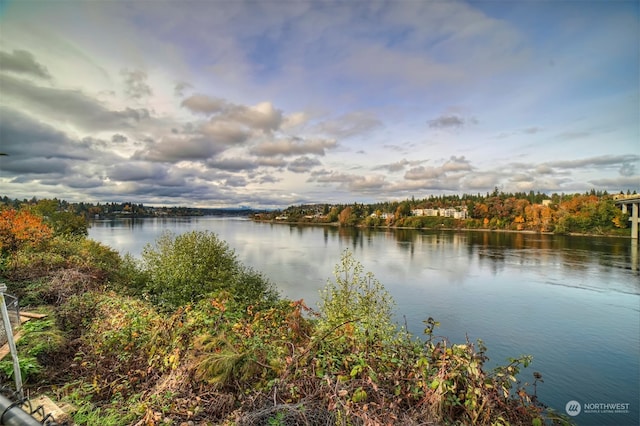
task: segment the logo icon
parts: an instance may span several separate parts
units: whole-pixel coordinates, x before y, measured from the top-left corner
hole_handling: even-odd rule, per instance
[[[570,416],[574,417],[581,413],[581,406],[579,402],[574,400],[571,400],[566,404],[565,409],[566,413]]]

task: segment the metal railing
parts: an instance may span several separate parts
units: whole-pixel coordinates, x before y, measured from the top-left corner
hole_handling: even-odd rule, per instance
[[[12,295],[4,293],[4,296],[6,307],[12,330],[17,329],[21,322],[20,317],[20,313],[19,302],[18,298]],[[4,327],[0,327],[0,346],[1,346],[7,343],[6,327],[2,326]]]
[[[17,297],[5,293],[7,287],[5,283],[0,283],[0,307],[3,325],[0,329],[0,346],[8,344],[13,362],[15,383],[16,391],[10,391],[2,386],[0,390],[0,426],[31,426],[42,425],[53,426],[57,425],[52,416],[45,413],[43,407],[39,406],[34,409],[29,398],[25,398],[22,387],[22,381],[20,367],[12,331],[21,324],[19,301]],[[42,420],[38,420],[34,415],[38,415]]]

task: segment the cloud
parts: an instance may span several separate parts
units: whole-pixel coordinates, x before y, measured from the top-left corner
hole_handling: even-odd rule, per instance
[[[348,189],[352,191],[362,191],[369,192],[379,190],[385,187],[386,183],[385,177],[381,175],[374,175],[372,176],[358,176],[351,180],[349,184]]]
[[[402,160],[392,163],[380,165],[373,168],[373,170],[387,170],[390,172],[398,172],[404,170],[408,166],[416,166],[425,161],[409,161],[403,158]]]
[[[240,176],[229,176],[224,182],[225,186],[232,187],[244,187],[247,185],[247,181],[244,177]]]
[[[167,167],[157,164],[139,161],[130,161],[123,164],[117,164],[112,166],[107,169],[107,175],[111,180],[118,181],[144,181],[155,182],[162,181],[167,175]]]
[[[536,179],[532,176],[527,174],[516,174],[511,177],[508,179],[512,182],[520,183],[523,182],[532,182]]]
[[[48,175],[50,174],[61,175],[65,173],[69,170],[72,163],[68,159],[56,158],[47,158],[42,157],[38,158],[6,158],[2,160],[2,166],[0,169],[4,172],[9,172],[13,174],[28,175]]]
[[[209,138],[218,143],[225,145],[233,145],[242,143],[248,140],[250,136],[250,130],[232,121],[228,121],[214,117],[209,121],[200,126],[199,130],[204,137]]]
[[[289,114],[283,117],[283,121],[281,127],[282,129],[286,130],[295,128],[304,124],[308,121],[310,117],[307,113],[301,112],[297,112],[295,113]]]
[[[271,102],[262,102],[252,106],[248,106],[231,103],[223,99],[211,97],[203,94],[195,94],[182,101],[181,105],[194,113],[212,116],[211,121],[223,122],[232,122],[244,125],[250,129],[261,130],[265,132],[274,131],[280,128],[283,121],[283,115],[281,111],[275,108]]]
[[[261,157],[256,160],[256,161],[258,165],[263,166],[279,168],[286,167],[287,163],[283,158],[279,157]]]
[[[386,184],[386,180],[384,176],[380,175],[368,175],[364,176],[340,172],[324,170],[319,170],[310,172],[309,182],[326,183],[337,183],[340,188],[359,193],[374,193],[383,189]]]
[[[568,132],[564,132],[559,134],[558,137],[562,139],[567,140],[582,139],[587,138],[592,135],[592,131],[572,131]]]
[[[417,180],[432,179],[440,177],[445,173],[441,168],[420,166],[420,167],[413,168],[407,171],[404,177],[409,180]]]
[[[464,180],[464,186],[470,190],[486,190],[491,189],[498,186],[503,177],[503,173],[488,171],[486,172],[479,172],[472,175],[467,176]]]
[[[365,135],[382,126],[382,122],[374,113],[358,111],[354,111],[331,120],[327,120],[317,125],[315,129],[317,132],[326,134],[333,137],[344,138],[360,135]]]
[[[207,161],[206,165],[209,167],[221,170],[233,171],[236,172],[256,169],[260,165],[255,161],[250,159],[244,158],[236,157],[234,158],[214,159]]]
[[[3,95],[1,102],[6,102],[10,99],[17,101],[24,107],[49,119],[53,119],[65,123],[73,123],[87,130],[120,130],[134,127],[141,122],[150,118],[149,110],[142,108],[128,108],[118,111],[109,110],[95,99],[88,96],[81,91],[60,89],[33,85],[26,81],[0,74],[0,87],[2,87]]]
[[[120,74],[124,77],[125,88],[125,92],[130,98],[139,99],[150,96],[154,93],[151,88],[147,83],[148,76],[147,73],[141,70],[133,70],[123,69]]]
[[[545,163],[547,166],[567,169],[571,169],[600,166],[622,165],[640,161],[640,155],[632,154],[627,155],[605,155],[573,160],[566,160],[554,161]]]
[[[143,149],[136,152],[132,158],[138,160],[146,160],[160,162],[174,162],[187,160],[194,161],[204,161],[227,150],[225,144],[210,138],[198,136],[167,135],[162,137],[157,141],[153,140],[146,142],[147,146]]]
[[[6,71],[20,74],[24,74],[46,79],[50,79],[51,77],[47,68],[36,61],[34,56],[29,52],[25,50],[13,50],[12,54],[0,50],[0,71]]]
[[[399,152],[403,153],[407,151],[407,146],[398,144],[385,144],[384,143],[383,148],[390,150],[390,151]]]
[[[108,165],[124,163],[124,158],[107,150],[108,143],[98,138],[88,137],[79,140],[70,137],[51,126],[40,122],[25,114],[5,107],[0,107],[0,137],[2,148],[9,156],[1,157],[0,177],[3,181],[3,186],[9,188],[14,184],[28,186],[33,193],[45,197],[52,196],[51,188],[43,192],[42,186],[55,186],[54,195],[66,194],[76,189],[90,188],[102,186],[103,169]]]
[[[185,90],[192,88],[192,84],[185,82],[179,82],[175,84],[174,89],[174,95],[179,98],[183,97],[184,95]]]
[[[537,165],[534,170],[535,173],[538,174],[542,175],[549,174],[554,174],[554,170],[550,167],[548,165],[540,164],[542,165]]]
[[[445,176],[450,172],[454,172],[469,171],[474,170],[468,160],[466,160],[464,156],[458,157],[453,156],[447,161],[440,166],[436,167],[423,167],[425,166],[416,167],[407,171],[405,175],[405,179],[412,180],[426,180],[439,178]]]
[[[429,55],[419,55],[417,51],[394,49],[372,43],[354,43],[347,43],[346,47],[350,48],[343,59],[333,64],[329,67],[331,74],[336,74],[341,70],[342,78],[349,77],[352,83],[363,85],[368,82],[367,87],[374,87],[378,84],[383,83],[387,85],[386,90],[398,92],[410,87],[419,90],[423,90],[438,82],[445,84],[451,84],[464,79],[464,72],[459,68],[443,62],[439,62]],[[341,51],[345,51],[344,46]]]
[[[281,139],[260,143],[251,149],[251,153],[260,156],[275,156],[280,155],[287,156],[313,154],[324,156],[327,149],[335,148],[337,144],[336,140],[322,139],[316,139],[306,140],[296,137],[292,137],[285,139]]]
[[[263,102],[253,106],[248,107],[239,105],[234,105],[227,109],[226,113],[224,116],[225,118],[239,122],[251,128],[256,128],[264,131],[277,130],[280,126],[282,122],[282,112],[274,107],[272,103],[268,102]]]
[[[305,173],[309,172],[312,168],[316,166],[321,165],[321,162],[316,159],[312,158],[306,157],[300,157],[290,162],[287,169],[295,173]]]
[[[533,127],[529,127],[512,131],[507,131],[498,133],[494,138],[497,139],[502,139],[514,136],[523,135],[534,135],[544,131],[544,129],[536,126],[531,126]]]
[[[182,101],[181,106],[182,106],[188,109],[192,112],[208,115],[219,113],[228,108],[228,102],[223,99],[211,97],[203,94],[195,94]]]
[[[98,15],[93,8],[64,3],[48,8],[45,21],[19,1],[3,17],[3,49],[0,53],[0,151],[12,151],[1,159],[0,186],[9,195],[67,196],[73,201],[127,199],[156,204],[218,204],[285,205],[297,202],[389,200],[432,192],[502,190],[583,191],[595,185],[634,185],[640,164],[637,152],[637,65],[627,53],[636,48],[638,24],[626,5],[554,8],[545,4],[519,4],[505,14],[472,2],[337,2],[197,3],[188,8],[172,2],[149,5],[101,2]],[[547,14],[554,9],[548,24],[550,44],[533,37],[536,17]],[[508,143],[485,144],[492,135],[508,138]],[[74,24],[80,21],[93,22],[90,29]],[[473,115],[482,110],[482,127]]]
[[[75,175],[70,177],[65,177],[63,182],[65,186],[74,189],[79,189],[83,190],[100,188],[100,187],[104,186],[104,182],[102,179],[89,177],[85,176],[79,176]],[[52,185],[57,185],[61,183],[60,179],[49,183]],[[46,185],[48,183],[42,182]]]
[[[310,173],[309,182],[314,182],[312,181],[323,183],[347,183],[351,181],[356,178],[356,175],[339,172],[324,170],[317,170]]]
[[[119,134],[114,134],[111,139],[112,142],[116,143],[120,143],[127,142],[128,138],[126,136]]]
[[[473,169],[468,160],[466,160],[465,156],[455,157],[457,156],[451,156],[449,160],[445,162],[442,166],[442,171],[446,172],[469,171]]]
[[[22,113],[5,107],[0,107],[0,141],[2,141],[2,151],[9,155],[8,164],[28,159],[32,160],[36,158],[50,159],[54,158],[66,160],[77,160],[84,161],[90,159],[94,152],[85,145],[69,139],[65,134],[48,125],[41,123]]]
[[[636,170],[636,166],[635,165],[630,163],[631,162],[624,162],[620,168],[619,173],[623,176],[631,176],[635,175]]]
[[[599,187],[615,191],[619,190],[628,189],[633,189],[640,188],[640,175],[633,176],[624,176],[612,178],[607,178],[595,179],[589,180],[589,183]]]
[[[477,119],[473,118],[466,118],[456,115],[443,115],[428,121],[429,127],[437,129],[459,129],[465,126],[478,123]]]

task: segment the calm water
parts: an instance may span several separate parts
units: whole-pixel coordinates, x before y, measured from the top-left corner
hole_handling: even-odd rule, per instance
[[[564,414],[566,404],[573,400],[580,402],[583,411],[573,419],[580,425],[639,425],[640,395],[640,277],[637,246],[627,239],[574,237],[505,233],[421,231],[375,231],[325,227],[261,224],[238,218],[193,218],[189,219],[153,219],[95,222],[90,230],[89,236],[122,252],[138,256],[145,244],[153,242],[164,229],[179,233],[194,230],[210,230],[229,243],[243,263],[262,272],[275,283],[285,297],[305,300],[309,306],[315,306],[320,288],[330,279],[344,249],[350,249],[368,272],[372,271],[396,299],[398,320],[418,336],[423,328],[422,320],[430,316],[441,322],[438,332],[454,343],[463,343],[467,335],[473,342],[480,337],[487,346],[491,365],[503,364],[508,357],[531,354],[535,360],[519,377],[531,383],[534,370],[542,373],[544,381],[538,388],[539,399]],[[585,412],[584,404],[628,403],[628,413]]]

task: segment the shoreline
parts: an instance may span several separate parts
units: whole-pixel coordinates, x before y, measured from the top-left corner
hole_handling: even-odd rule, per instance
[[[595,237],[618,238],[633,240],[630,235],[617,235],[607,234],[585,233],[579,233],[573,232],[562,234],[546,231],[522,230],[501,229],[481,228],[456,228],[444,227],[434,228],[398,227],[394,226],[376,227],[359,226],[344,226],[347,227],[360,229],[383,230],[405,230],[428,231],[458,231],[465,232],[469,231],[476,232],[488,232],[509,233],[539,235],[564,236],[575,237],[575,236],[586,237]],[[325,223],[307,222],[275,221],[276,220],[262,220],[250,218],[250,220],[255,222],[282,225],[293,225],[297,226],[301,225],[312,226],[329,226],[338,228],[343,226],[336,222]]]

